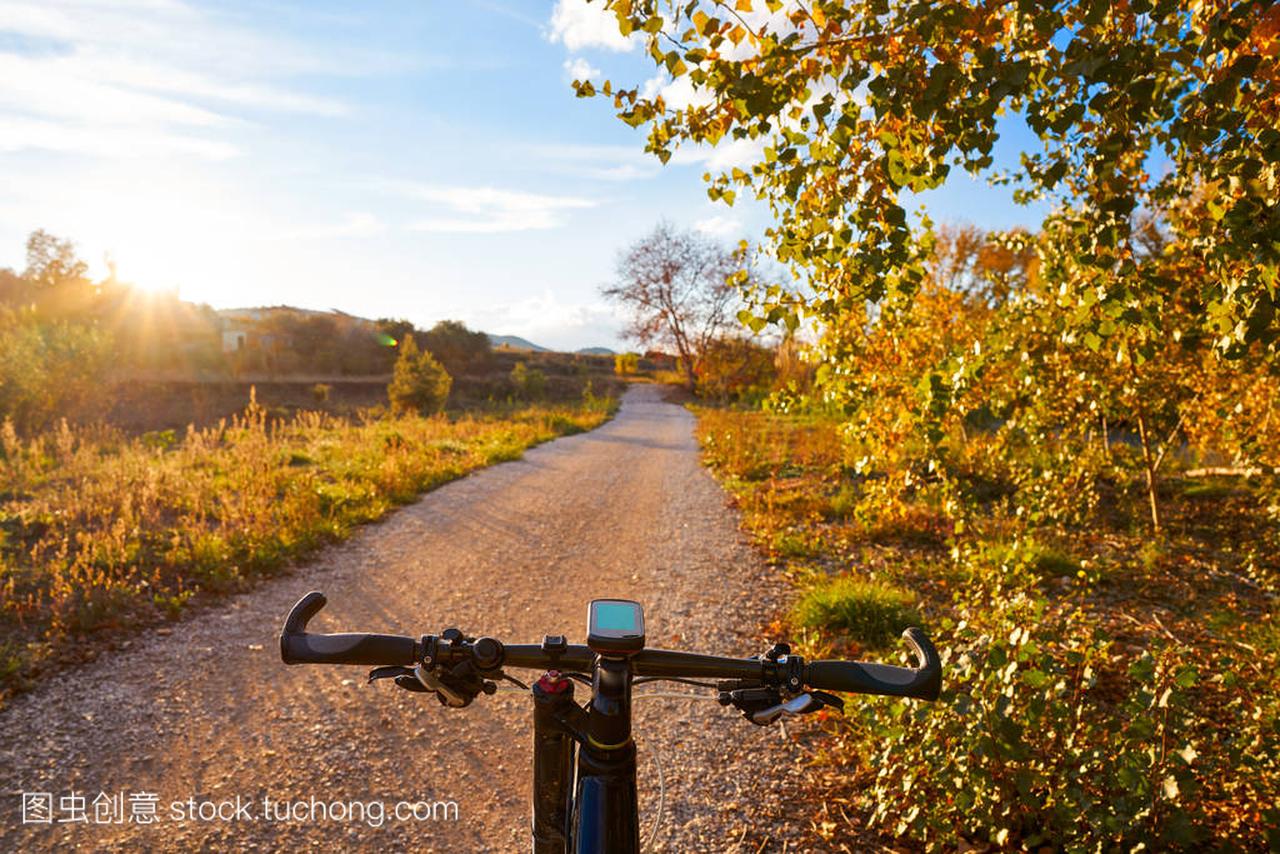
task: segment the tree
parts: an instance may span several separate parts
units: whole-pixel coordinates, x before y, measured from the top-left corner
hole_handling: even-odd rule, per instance
[[[77,257],[74,242],[59,238],[39,228],[29,235],[26,245],[26,256],[27,266],[23,276],[38,289],[51,289],[66,285],[79,284],[86,281],[88,268],[86,263]]]
[[[33,303],[44,317],[84,320],[99,313],[101,308],[101,289],[88,278],[88,265],[76,255],[73,241],[59,238],[42,230],[31,232],[26,244],[27,265],[23,275]]]
[[[263,322],[263,327],[281,337],[281,341],[297,359],[300,367],[306,371],[328,374],[340,370],[348,348],[342,338],[337,321],[332,315],[303,313],[289,310],[274,312]]]
[[[421,345],[429,351],[454,375],[477,371],[487,366],[491,353],[491,344],[486,333],[469,330],[463,322],[455,320],[445,320],[439,322],[429,330],[419,336]]]
[[[620,254],[617,262],[615,282],[602,288],[602,294],[626,308],[632,314],[626,335],[642,344],[655,343],[674,350],[680,361],[690,388],[696,387],[695,363],[710,344],[731,324],[730,310],[736,297],[735,283],[744,280],[739,274],[745,260],[743,251],[727,249],[697,232],[679,230],[663,221],[648,235]]]
[[[623,32],[642,38],[665,75],[693,89],[680,107],[666,103],[663,86],[627,89],[603,84],[623,122],[649,128],[648,149],[665,162],[679,144],[752,143],[760,153],[754,162],[708,177],[710,196],[730,204],[743,189],[769,204],[776,218],[768,241],[804,288],[755,290],[751,326],[807,315],[821,332],[820,399],[871,417],[866,401],[884,398],[873,378],[887,364],[903,381],[897,427],[922,448],[929,470],[942,470],[945,428],[970,405],[1009,412],[1012,438],[1040,437],[1062,466],[1046,482],[1075,470],[1081,458],[1051,437],[1077,443],[1076,425],[1125,423],[1139,434],[1153,529],[1161,528],[1157,483],[1160,464],[1194,404],[1194,388],[1181,376],[1215,357],[1280,362],[1280,132],[1273,121],[1280,103],[1280,6],[1259,0],[1105,3],[927,4],[894,0],[814,0],[806,5],[757,0],[684,4],[606,0]],[[945,183],[955,167],[1012,188],[1015,201],[1047,200],[1051,211],[1035,236],[1010,234],[977,247],[972,234],[950,235],[952,259],[934,249],[949,236],[907,215],[906,199]],[[933,309],[951,305],[972,283],[994,316],[965,300],[976,327],[929,342],[905,341],[925,328],[911,305],[923,296]],[[1022,121],[1039,140],[1009,172],[996,172],[992,152],[1006,124]],[[974,252],[988,252],[984,265],[1009,269],[985,282],[972,278]],[[867,423],[852,417],[845,434],[876,443]],[[894,340],[924,352],[909,360],[883,347]],[[1153,245],[1150,222],[1161,222],[1165,234]],[[591,83],[576,83],[580,97],[597,94]]]
[[[452,378],[442,365],[428,352],[419,350],[413,336],[409,336],[401,343],[399,357],[395,365],[392,379],[387,389],[393,412],[399,413],[412,412],[423,414],[433,414],[443,410],[452,386]]]
[[[1225,354],[1254,340],[1275,341],[1280,303],[1280,132],[1274,124],[1280,105],[1280,8],[1267,0],[1016,3],[981,4],[864,0],[661,2],[657,0],[600,0],[616,14],[620,32],[642,38],[663,74],[693,91],[679,106],[666,101],[663,87],[603,87],[624,123],[648,129],[648,149],[665,162],[677,146],[735,140],[759,147],[756,162],[710,177],[710,197],[732,204],[740,188],[771,205],[777,222],[768,234],[777,257],[791,266],[808,291],[762,295],[762,317],[803,310],[829,327],[840,324],[863,300],[906,299],[923,283],[931,245],[930,222],[912,226],[903,197],[941,186],[955,168],[1014,186],[1018,200],[1049,199],[1056,211],[1044,230],[1071,263],[1062,267],[1061,298],[1073,304],[1072,324],[1096,330],[1113,322],[1155,325],[1153,313],[1128,311],[1134,302],[1158,302],[1160,285],[1138,269],[1132,221],[1143,208],[1167,208],[1205,194],[1207,219],[1188,224],[1200,238],[1189,245],[1204,266],[1203,299],[1197,318]],[[1020,116],[1041,142],[1009,175],[993,171],[1002,115]],[[592,82],[575,82],[580,97],[596,95]]]

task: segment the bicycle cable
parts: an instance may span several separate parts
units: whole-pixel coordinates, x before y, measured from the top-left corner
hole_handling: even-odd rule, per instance
[[[649,851],[653,851],[660,827],[665,804],[665,784],[664,773],[661,758],[661,750],[655,740],[653,751],[655,765],[658,773],[659,791],[659,799],[658,806],[645,848]]]
[[[524,691],[531,691],[530,687],[523,682],[503,672],[500,674],[502,678],[514,684]]]
[[[653,676],[650,677],[639,677],[632,680],[633,685],[643,684],[656,681],[664,681],[680,683],[702,688],[711,689],[717,689],[717,684],[679,677]]]

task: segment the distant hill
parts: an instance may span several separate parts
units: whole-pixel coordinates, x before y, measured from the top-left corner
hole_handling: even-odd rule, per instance
[[[550,352],[549,348],[542,347],[518,336],[488,334],[488,338],[494,347],[506,347],[512,349],[533,351],[536,352]]]
[[[616,355],[616,352],[608,348],[596,346],[597,347],[588,347],[577,350],[576,353],[584,355],[596,355],[607,356]]]

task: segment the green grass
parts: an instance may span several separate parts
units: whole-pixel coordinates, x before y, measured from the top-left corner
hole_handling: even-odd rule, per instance
[[[1214,501],[1250,495],[1249,489],[1237,483],[1218,481],[1211,481],[1207,482],[1195,482],[1184,485],[1182,489],[1182,494],[1189,499],[1204,501]]]
[[[1065,552],[1046,546],[1032,546],[1029,551],[1029,562],[1038,575],[1048,577],[1060,577],[1075,576],[1081,571],[1082,565],[1079,559]]]
[[[868,646],[879,647],[889,645],[906,627],[921,622],[915,606],[915,598],[909,592],[882,582],[861,580],[848,576],[841,576],[808,589],[793,608],[792,619],[796,625],[843,634]]]
[[[837,491],[828,498],[825,514],[828,518],[841,519],[849,518],[857,507],[859,498],[859,491],[855,484],[845,482],[841,484]]]

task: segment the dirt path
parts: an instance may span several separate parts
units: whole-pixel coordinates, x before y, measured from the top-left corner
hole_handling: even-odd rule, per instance
[[[283,667],[275,635],[288,607],[306,590],[323,589],[331,604],[312,624],[317,631],[362,630],[417,634],[454,626],[512,641],[534,641],[551,631],[581,642],[586,602],[611,594],[645,602],[651,644],[745,656],[762,648],[761,627],[776,613],[781,587],[741,538],[722,491],[700,467],[689,414],[648,385],[631,389],[616,420],[595,431],[532,449],[523,460],[488,469],[438,489],[290,575],[163,632],[151,631],[120,652],[64,674],[0,712],[0,849],[271,850],[325,844],[342,850],[527,851],[530,719],[527,698],[503,693],[455,711],[388,685],[365,686],[363,668]],[[642,823],[647,832],[656,799],[653,748],[661,746],[667,786],[661,850],[772,850],[789,837],[791,852],[809,827],[785,802],[795,796],[796,749],[778,730],[753,727],[711,701],[652,700],[637,707]],[[322,802],[429,800],[457,802],[457,820],[349,820],[271,821],[262,816],[262,797],[281,802]],[[171,804],[191,798],[220,802],[240,797],[256,820],[181,820]],[[22,792],[48,792],[54,800],[54,825],[22,824]],[[92,803],[99,793],[122,794],[124,824],[99,824]],[[140,793],[158,795],[157,822],[144,825],[127,820]],[[55,820],[75,816],[73,793],[85,797],[86,825]]]

